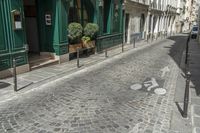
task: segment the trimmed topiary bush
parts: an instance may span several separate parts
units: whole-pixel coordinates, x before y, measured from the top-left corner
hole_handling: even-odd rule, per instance
[[[90,23],[86,24],[86,25],[84,29],[84,36],[89,37],[90,37],[91,40],[95,39],[97,34],[99,30],[99,26],[97,24],[93,23]]]
[[[72,22],[74,23],[70,23],[68,26],[68,33],[69,41],[71,44],[78,43],[82,40],[81,39],[83,32],[83,28],[80,23]]]

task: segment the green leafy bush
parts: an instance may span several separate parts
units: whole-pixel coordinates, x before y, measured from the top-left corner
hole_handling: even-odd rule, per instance
[[[97,24],[93,23],[90,23],[86,24],[86,25],[84,29],[84,34],[86,37],[90,37],[91,40],[95,38],[97,34],[97,33],[99,30],[99,26]]]
[[[71,44],[75,43],[79,43],[81,40],[81,39],[83,32],[83,26],[82,28],[81,24],[74,22],[72,24],[71,22],[68,26],[68,35],[70,43],[73,43]]]
[[[83,36],[81,40],[82,40],[83,43],[87,43],[92,40],[91,39],[91,38],[86,36]]]

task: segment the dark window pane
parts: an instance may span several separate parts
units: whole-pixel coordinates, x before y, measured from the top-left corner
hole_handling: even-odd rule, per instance
[[[198,27],[193,27],[193,31],[198,31]]]
[[[110,11],[111,4],[111,0],[104,0],[103,11],[103,31],[104,33],[108,33],[108,25],[109,21],[108,23],[109,19]]]

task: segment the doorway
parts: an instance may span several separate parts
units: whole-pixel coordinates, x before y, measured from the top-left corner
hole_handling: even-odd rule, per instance
[[[128,40],[128,36],[129,22],[130,20],[129,15],[127,12],[125,15],[125,40],[126,44]]]
[[[40,46],[39,35],[39,22],[38,4],[38,0],[23,0],[24,7],[25,25],[26,38],[29,50],[28,53],[29,62],[30,68],[31,70],[54,63],[54,62],[58,62],[58,58],[56,61],[53,55],[48,52],[41,52]]]
[[[39,44],[38,27],[37,20],[37,13],[36,0],[23,0],[24,4],[24,8],[25,22],[26,34],[27,42],[29,49],[29,56],[35,55],[39,55],[40,51]]]
[[[145,20],[145,15],[143,14],[141,14],[140,23],[140,33],[142,33],[142,38],[140,39],[144,39],[145,35],[144,34]]]

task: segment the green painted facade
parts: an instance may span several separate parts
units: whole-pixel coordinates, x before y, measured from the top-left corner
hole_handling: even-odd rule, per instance
[[[100,4],[100,0],[80,0],[80,4],[78,8],[78,0],[36,0],[37,17],[37,21],[39,44],[39,52],[48,52],[55,53],[59,56],[68,53],[68,46],[67,29],[67,25],[74,19],[69,18],[70,14],[70,8],[73,7],[80,10],[79,19],[75,18],[74,20],[78,21],[84,26],[88,22],[93,22],[98,24],[100,28],[99,34],[96,43],[97,47],[97,51],[101,51],[104,49],[121,43],[123,39],[123,27],[122,0],[104,0],[103,4]],[[12,68],[12,62],[13,58],[17,58],[17,65],[23,65],[28,63],[28,51],[26,51],[27,40],[25,24],[26,20],[24,16],[24,5],[23,0],[0,0],[0,71],[5,69]],[[22,20],[22,29],[16,30],[13,29],[13,21],[12,12],[16,11],[20,12]],[[51,25],[46,25],[45,16],[47,14],[51,14]]]
[[[25,41],[25,37],[24,30],[18,30],[14,32],[13,31],[12,22],[11,11],[15,9],[23,10],[22,5],[22,3],[18,0],[13,1],[9,0],[1,0],[0,3],[0,39],[1,37],[0,46],[0,70],[8,69],[8,68],[12,67],[12,59],[16,57],[18,59],[17,64],[18,65],[28,64],[27,63],[27,54],[24,47]]]
[[[67,45],[68,45],[67,32],[66,28],[68,23],[67,16],[67,8],[68,2],[67,4],[66,0],[38,0],[37,2],[38,16],[37,14],[38,17],[39,37],[40,52],[52,52],[57,54],[55,55],[62,55],[67,53],[68,52]],[[51,26],[47,26],[45,23],[45,21],[44,17],[46,13],[48,13],[52,15],[52,24]]]

